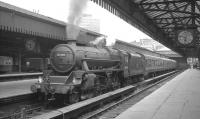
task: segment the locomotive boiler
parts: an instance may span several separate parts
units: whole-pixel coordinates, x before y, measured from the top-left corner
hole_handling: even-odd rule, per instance
[[[50,55],[50,57],[51,63],[55,71],[59,73],[64,73],[66,74],[73,69],[82,69],[87,70],[103,68],[107,68],[115,66],[119,64],[120,60],[120,56],[118,51],[110,48],[105,47],[105,48],[92,47],[80,46],[65,44],[59,44],[61,45],[57,45],[52,51]]]

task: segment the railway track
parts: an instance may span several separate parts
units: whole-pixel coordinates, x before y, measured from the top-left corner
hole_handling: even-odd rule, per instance
[[[61,108],[55,108],[46,110],[42,105],[30,108],[31,106],[28,108],[23,108],[17,113],[4,117],[0,117],[0,119],[9,118],[7,119],[13,118],[11,119],[28,118],[33,118],[38,119],[43,118],[47,119],[54,118],[63,118],[67,119],[76,118],[82,118],[89,119],[98,117],[100,115],[108,110],[109,110],[117,105],[118,105],[126,100],[127,100],[135,95],[137,95],[142,92],[142,90],[143,86],[147,87],[143,89],[144,90],[148,89],[154,85],[158,84],[158,82],[162,82],[163,77],[166,77],[175,73],[177,72],[175,71],[168,73],[157,77],[146,80],[140,83],[122,88],[105,94],[86,100],[77,103]],[[99,111],[91,112],[91,110],[93,110],[95,109]],[[122,100],[120,100],[116,102],[117,99],[121,99]],[[125,96],[129,94],[130,94],[127,98],[127,96]],[[122,99],[122,97],[126,97],[126,98]],[[80,116],[82,115],[88,115],[86,116]],[[134,92],[135,94],[130,93]],[[156,84],[153,83],[157,82]]]
[[[138,89],[138,90],[126,97],[121,99],[118,101],[108,104],[101,108],[87,114],[81,116],[77,119],[111,119],[116,117],[121,113],[135,104],[154,91],[159,88],[174,77],[177,73],[174,74],[169,76],[163,79],[158,81],[155,83],[151,84],[146,87],[142,87]]]
[[[32,93],[30,94],[26,94],[22,95],[14,96],[8,98],[4,98],[0,99],[0,105],[5,105],[19,102],[27,100],[34,99],[35,96],[36,98],[36,95]]]

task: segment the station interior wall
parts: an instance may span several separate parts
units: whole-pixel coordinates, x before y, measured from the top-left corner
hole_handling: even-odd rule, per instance
[[[26,58],[49,58],[49,54],[52,48],[56,45],[62,43],[66,43],[66,41],[57,40],[53,39],[48,39],[40,37],[34,37],[29,35],[12,33],[8,32],[7,32],[2,33],[1,31],[0,38],[0,56],[6,56],[12,58],[13,62],[13,65],[11,71],[7,71],[10,73],[11,72],[26,72]],[[34,41],[35,45],[34,44],[34,48],[28,48],[30,44],[30,42],[28,45],[27,41],[30,40],[30,39]],[[0,65],[0,69],[1,71],[1,67]],[[2,60],[1,58],[0,60]]]
[[[62,40],[46,38],[41,37],[37,36],[28,35],[28,34],[17,33],[6,31],[1,31],[0,29],[0,56],[6,56],[12,58],[13,62],[12,68],[10,71],[6,71],[5,73],[22,72],[28,72],[32,70],[27,70],[27,59],[30,58],[38,58],[38,63],[34,61],[34,65],[38,65],[38,67],[42,67],[38,64],[45,65],[42,63],[46,63],[50,64],[50,62],[46,60],[47,58],[48,60],[51,49],[56,45],[59,44],[66,44],[67,42],[67,40]],[[77,43],[83,45],[87,45],[88,42],[92,41],[98,37],[102,35],[99,34],[91,33],[87,31],[80,31],[79,35],[77,38]],[[31,43],[28,41],[34,41],[34,48],[29,48]],[[0,63],[0,65],[0,74],[2,67]],[[32,61],[34,60],[30,60],[28,61]],[[39,60],[42,59],[43,61]]]

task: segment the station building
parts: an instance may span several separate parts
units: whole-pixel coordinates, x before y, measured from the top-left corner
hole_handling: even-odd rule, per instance
[[[67,30],[68,24],[62,21],[57,20],[46,16],[35,13],[6,3],[0,2],[0,60],[0,73],[14,73],[32,71],[41,71],[48,66],[43,65],[48,62],[49,54],[51,50],[55,45],[68,42]],[[79,32],[76,40],[78,44],[84,44],[90,41],[95,39],[97,37],[102,36],[101,34],[87,30],[82,28],[78,28]],[[26,67],[34,66],[33,69]]]

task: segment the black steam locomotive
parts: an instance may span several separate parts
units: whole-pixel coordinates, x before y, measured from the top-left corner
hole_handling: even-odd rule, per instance
[[[33,92],[36,92],[50,100],[59,98],[68,103],[74,103],[85,99],[90,98],[105,92],[116,89],[122,86],[143,80],[146,76],[154,74],[158,72],[167,71],[175,69],[176,65],[176,61],[169,59],[163,58],[147,55],[136,53],[131,53],[124,51],[108,47],[90,46],[78,46],[75,44],[59,44],[53,48],[50,54],[50,61],[53,68],[53,72],[46,72],[41,80],[37,83],[31,87]]]

